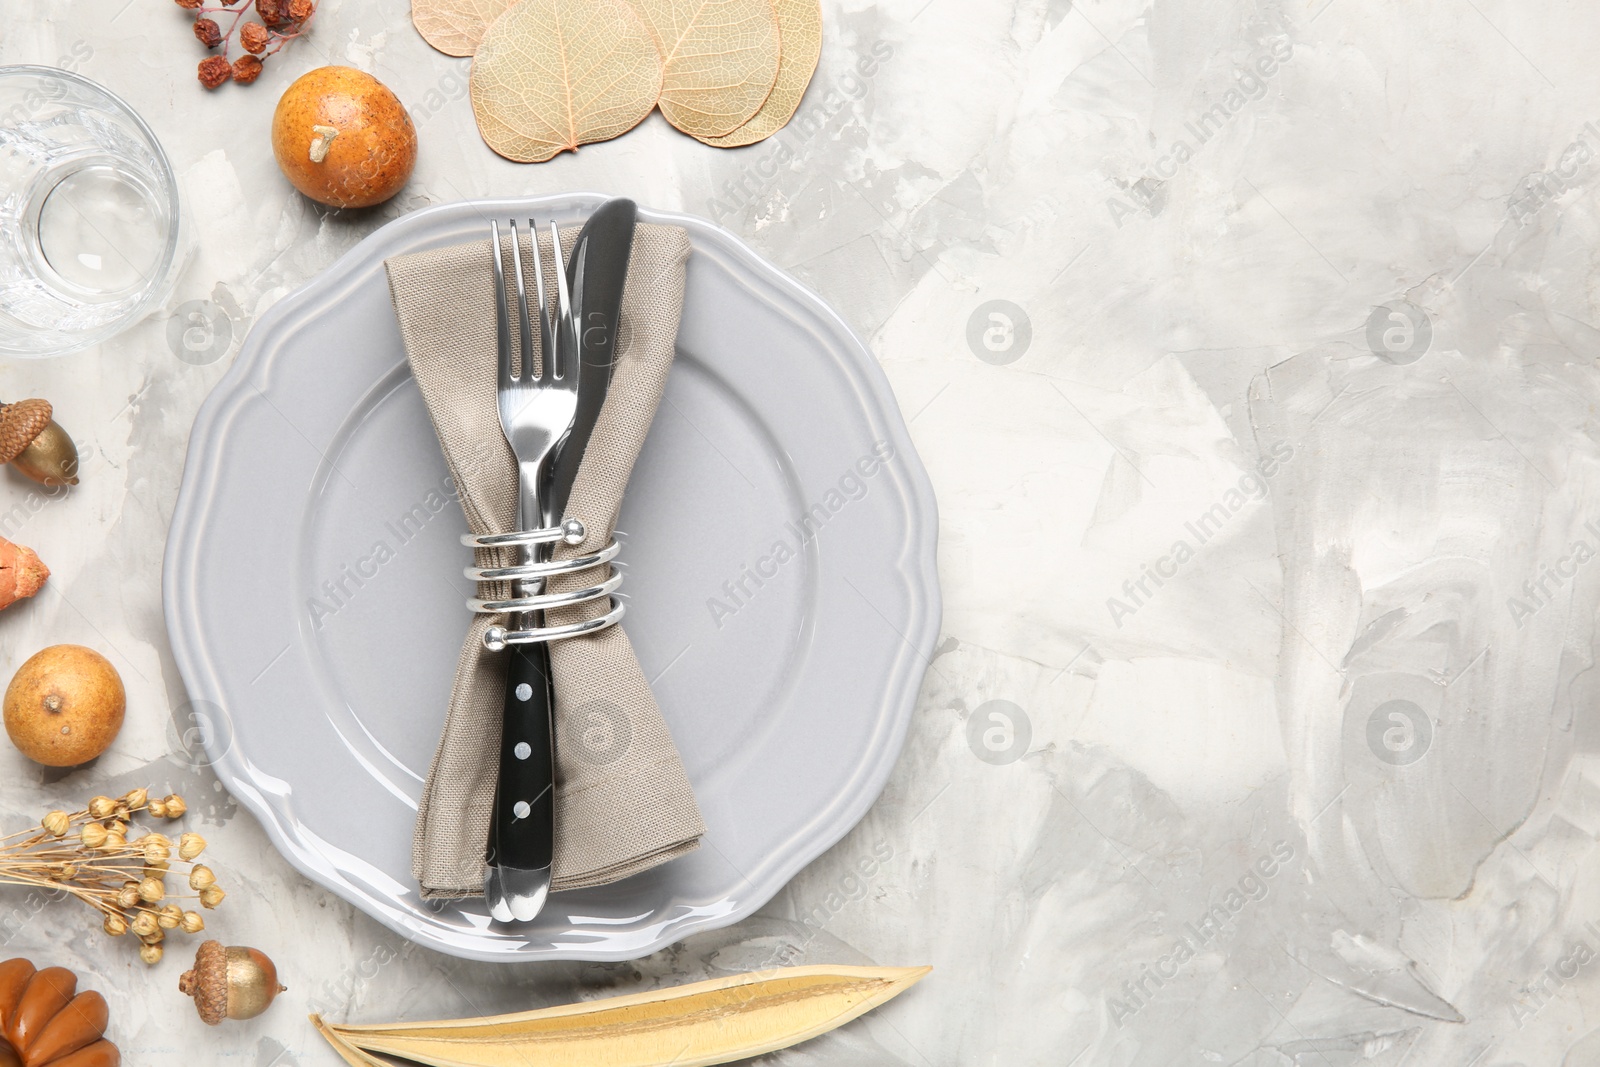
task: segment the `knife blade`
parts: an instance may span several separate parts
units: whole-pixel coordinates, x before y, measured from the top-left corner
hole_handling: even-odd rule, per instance
[[[637,205],[631,199],[617,198],[604,202],[585,223],[574,245],[569,268],[569,284],[578,325],[578,342],[583,366],[577,412],[568,442],[587,442],[606,400],[612,376],[621,305],[637,221]],[[556,456],[547,497],[555,523],[560,521],[564,515],[585,449],[563,446]]]

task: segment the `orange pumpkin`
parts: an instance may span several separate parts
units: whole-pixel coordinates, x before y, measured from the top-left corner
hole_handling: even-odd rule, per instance
[[[109,1015],[105,999],[97,992],[76,993],[77,978],[71,971],[56,966],[37,971],[29,960],[14,959],[0,963],[0,1067],[120,1067],[121,1059],[117,1047],[103,1038]]]

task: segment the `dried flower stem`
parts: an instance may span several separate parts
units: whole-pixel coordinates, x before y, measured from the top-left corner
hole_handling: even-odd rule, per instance
[[[196,933],[205,927],[198,912],[183,910],[175,901],[197,899],[205,909],[218,905],[224,896],[208,867],[193,864],[207,846],[199,834],[185,833],[176,844],[162,834],[143,834],[128,842],[134,815],[156,811],[161,818],[179,819],[188,809],[181,797],[173,796],[152,802],[142,788],[116,800],[98,796],[82,811],[48,813],[39,827],[0,836],[0,884],[44,889],[74,897],[104,916],[104,930],[114,937],[131,930],[141,943],[141,958],[152,964],[161,958],[160,945],[168,929]],[[200,892],[167,894],[165,880],[174,873],[184,885]]]

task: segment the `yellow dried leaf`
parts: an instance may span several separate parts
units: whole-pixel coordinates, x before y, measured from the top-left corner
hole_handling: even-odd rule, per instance
[[[635,11],[623,0],[519,0],[491,25],[476,53],[471,74],[471,98],[480,133],[493,150],[512,160],[538,163],[579,145],[614,138],[640,122],[653,107],[661,85],[660,59],[650,34]]]
[[[698,138],[727,135],[753,117],[772,91],[778,72],[781,47],[777,20],[771,0],[634,0],[635,6],[654,37],[662,58],[663,82],[658,105],[671,125]]]
[[[784,127],[794,115],[813,77],[822,47],[823,27],[820,0],[773,0],[780,33],[781,55],[776,81],[770,94],[753,117],[732,132],[720,137],[698,136],[704,143],[718,147],[739,147],[765,139]]]
[[[312,1013],[309,1018],[313,1025],[325,1038],[344,1061],[352,1067],[387,1067],[379,1061],[347,1043],[336,1031],[335,1028],[324,1022],[318,1014]]]
[[[921,979],[931,968],[895,968],[814,966],[771,970],[658,991],[483,1019],[370,1026],[321,1025],[326,1037],[370,1053],[398,1057],[431,1067],[655,1067],[704,1067],[763,1055],[822,1034],[887,1001]]]
[[[437,50],[452,56],[473,56],[488,28],[516,0],[412,0],[412,18],[414,25],[423,38]]]

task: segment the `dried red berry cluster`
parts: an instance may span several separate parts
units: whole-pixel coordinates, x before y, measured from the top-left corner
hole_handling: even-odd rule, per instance
[[[219,6],[205,6],[205,0],[174,0],[179,6],[195,12],[194,34],[206,48],[221,51],[200,61],[197,78],[208,89],[214,89],[230,80],[243,84],[254,82],[262,71],[264,58],[277,52],[305,30],[316,10],[316,0],[238,0],[218,0]],[[231,16],[230,26],[225,31],[214,15]],[[230,62],[229,53],[235,41],[243,53]],[[260,21],[243,21],[252,8]]]

